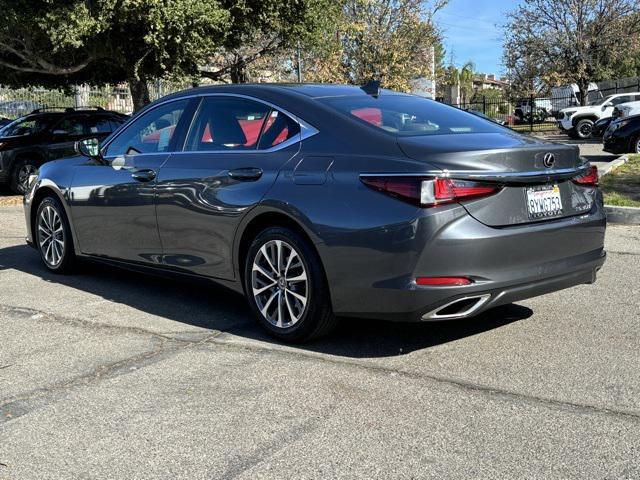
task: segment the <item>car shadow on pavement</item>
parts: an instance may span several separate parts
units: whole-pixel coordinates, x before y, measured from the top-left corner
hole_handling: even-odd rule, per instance
[[[76,275],[60,275],[49,272],[42,264],[37,252],[25,244],[0,249],[0,270],[12,269],[40,277],[47,282],[62,285],[92,294],[112,302],[125,305],[144,313],[202,328],[216,330],[253,340],[279,344],[267,335],[254,321],[244,298],[238,294],[211,282],[169,279],[141,273],[127,271],[97,263],[83,262]],[[396,356],[432,347],[488,331],[532,316],[530,308],[513,304],[493,309],[471,319],[442,322],[418,323],[396,323],[365,319],[343,318],[337,329],[330,337],[294,347],[300,349],[340,356],[358,358]]]

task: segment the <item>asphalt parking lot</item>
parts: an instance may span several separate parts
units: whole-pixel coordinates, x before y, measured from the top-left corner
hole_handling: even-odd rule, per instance
[[[393,324],[364,320],[344,320],[333,337],[306,346],[290,347],[271,342],[253,323],[242,298],[217,287],[154,278],[89,264],[75,276],[57,276],[46,272],[35,251],[25,245],[22,207],[0,206],[0,479],[99,478],[227,479],[234,478],[559,478],[640,479],[640,228],[611,225],[607,239],[609,257],[595,285],[584,285],[495,310],[471,320],[436,324]]]

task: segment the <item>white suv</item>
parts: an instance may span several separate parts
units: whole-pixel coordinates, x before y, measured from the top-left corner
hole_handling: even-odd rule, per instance
[[[559,125],[564,130],[573,138],[587,139],[591,136],[594,123],[600,119],[613,116],[614,106],[624,103],[638,101],[640,100],[640,92],[633,92],[610,95],[602,99],[598,100],[587,106],[573,107],[566,108],[560,111]]]

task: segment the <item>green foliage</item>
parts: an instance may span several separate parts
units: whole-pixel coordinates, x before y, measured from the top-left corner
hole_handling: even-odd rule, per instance
[[[440,40],[440,34],[432,20],[433,12],[447,4],[441,1],[432,4],[418,0],[345,0],[341,11],[325,33],[321,48],[312,50],[309,56],[310,67],[306,73],[308,80],[361,84],[371,79],[380,79],[385,87],[407,91],[413,78],[431,77],[432,48],[436,49],[436,56],[441,64],[444,53]]]
[[[577,83],[585,100],[589,82],[610,78],[625,69],[632,70],[638,59],[630,60],[630,52],[638,52],[638,38],[640,34],[640,2],[636,0],[524,0],[517,8],[507,15],[507,23],[505,27],[504,62],[510,73],[514,92],[522,95],[543,93],[556,84]]]

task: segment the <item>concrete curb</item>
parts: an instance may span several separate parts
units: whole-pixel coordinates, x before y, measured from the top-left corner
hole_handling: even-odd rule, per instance
[[[607,217],[607,221],[610,223],[636,225],[640,225],[640,208],[635,207],[613,206],[605,205],[605,209]]]
[[[608,174],[628,161],[628,155],[624,155],[612,162],[599,172],[599,176],[601,177]]]

